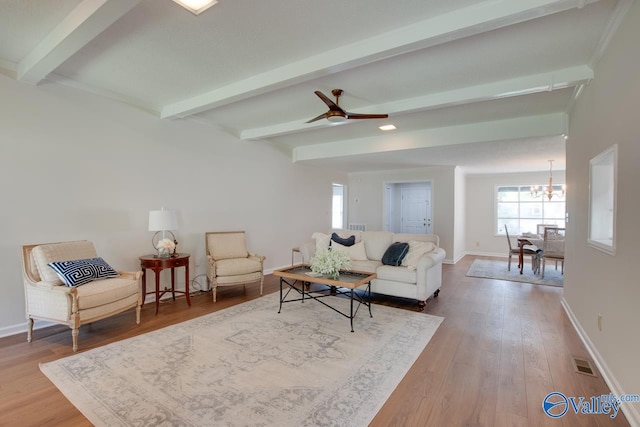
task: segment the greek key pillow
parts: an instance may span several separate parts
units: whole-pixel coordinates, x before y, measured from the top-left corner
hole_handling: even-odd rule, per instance
[[[71,287],[79,286],[95,280],[99,280],[119,276],[117,272],[100,257],[95,258],[91,258],[67,261],[59,261],[47,263],[57,274],[66,286]]]

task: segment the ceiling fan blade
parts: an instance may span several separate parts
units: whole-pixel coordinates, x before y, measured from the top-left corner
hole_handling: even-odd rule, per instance
[[[346,112],[346,118],[349,119],[377,119],[388,118],[388,114],[364,114],[350,113]]]
[[[334,102],[320,91],[315,91],[314,93],[328,106],[330,110],[334,111],[338,111],[343,113],[346,114],[346,112]]]
[[[304,123],[310,123],[318,120],[323,119],[327,117],[327,113],[324,113]]]

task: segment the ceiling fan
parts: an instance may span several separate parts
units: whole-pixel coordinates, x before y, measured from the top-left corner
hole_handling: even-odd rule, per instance
[[[321,92],[317,91],[313,92],[330,108],[327,112],[320,115],[306,122],[307,124],[324,118],[333,123],[339,123],[351,119],[371,119],[388,118],[388,114],[364,114],[350,113],[346,111],[339,106],[339,98],[343,93],[343,89],[333,89],[332,93],[335,97],[335,102],[334,102]]]

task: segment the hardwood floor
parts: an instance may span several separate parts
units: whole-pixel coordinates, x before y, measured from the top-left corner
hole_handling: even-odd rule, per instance
[[[568,396],[587,397],[609,394],[609,390],[599,374],[596,378],[574,372],[571,356],[590,358],[560,305],[561,288],[467,277],[465,275],[475,257],[467,256],[455,265],[443,265],[443,289],[439,297],[428,302],[425,313],[443,316],[445,320],[411,369],[373,420],[371,426],[629,426],[622,411],[613,419],[606,415],[575,415],[571,409],[560,419],[551,419],[542,412],[542,400],[549,392],[558,391]],[[55,326],[35,331],[33,343],[27,343],[25,334],[0,339],[0,426],[87,426],[91,425],[39,370],[38,364],[71,355],[71,333],[68,327]],[[241,286],[218,291],[218,303],[211,303],[211,293],[194,294],[190,309],[184,298],[160,303],[160,314],[155,316],[153,303],[143,307],[141,325],[135,325],[135,313],[131,311],[80,328],[79,351],[84,351],[216,311],[258,297],[258,285],[249,285],[244,292]],[[377,295],[375,302],[410,310],[415,309],[415,302]],[[266,276],[265,293],[278,290],[277,277]]]

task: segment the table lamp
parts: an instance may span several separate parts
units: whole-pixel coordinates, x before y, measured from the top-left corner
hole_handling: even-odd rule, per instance
[[[170,210],[165,210],[162,207],[161,210],[155,210],[149,211],[149,231],[156,231],[152,239],[152,244],[157,253],[157,257],[166,258],[176,255],[177,240],[171,230],[175,230],[177,227],[177,218],[175,212]]]

